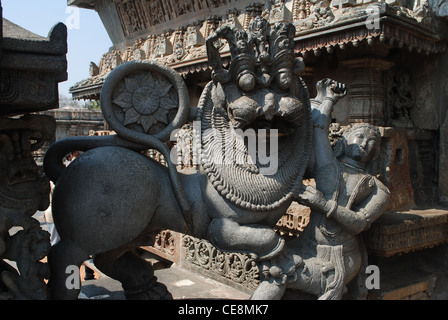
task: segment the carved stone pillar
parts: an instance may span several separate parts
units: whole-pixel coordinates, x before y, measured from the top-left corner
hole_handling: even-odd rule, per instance
[[[50,245],[48,233],[40,228],[39,221],[32,217],[38,210],[42,211],[47,209],[49,205],[50,184],[48,178],[42,175],[34,159],[34,153],[42,147],[45,142],[53,140],[55,129],[55,120],[51,117],[32,113],[58,107],[58,83],[67,79],[66,67],[67,37],[67,27],[62,23],[55,25],[47,37],[40,37],[1,17],[1,1],[0,3],[0,49],[1,53],[0,58],[0,299],[32,300],[47,299],[48,293],[44,279],[48,279],[48,265],[40,261],[49,253]]]
[[[363,57],[340,62],[351,74],[352,80],[349,87],[348,101],[349,107],[349,123],[366,122],[380,126],[384,126],[385,93],[384,72],[393,66],[393,63],[380,58],[370,57]]]

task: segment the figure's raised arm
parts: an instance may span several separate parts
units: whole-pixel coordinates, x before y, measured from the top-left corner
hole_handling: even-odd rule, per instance
[[[321,80],[316,84],[317,94],[315,98],[311,100],[312,112],[313,121],[315,125],[318,125],[327,132],[331,122],[331,114],[332,114],[334,105],[342,98],[346,96],[347,92],[347,89],[345,85],[334,80],[326,78],[326,79]]]
[[[313,150],[312,161],[312,171],[316,170],[320,167],[326,166],[334,162],[333,150],[330,143],[328,135],[331,122],[331,115],[335,104],[347,94],[347,89],[344,84],[335,81],[327,78],[319,81],[316,85],[317,92],[317,96],[311,100],[312,115],[314,130]]]

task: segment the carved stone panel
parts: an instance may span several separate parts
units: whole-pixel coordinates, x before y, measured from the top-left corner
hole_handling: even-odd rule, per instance
[[[383,72],[392,67],[392,63],[382,59],[366,57],[364,58],[343,61],[342,65],[348,68],[352,74],[353,81],[350,85],[348,97],[350,110],[349,119],[350,123],[363,122],[367,122],[376,125],[384,126],[385,94],[385,85],[383,81]]]
[[[369,252],[382,256],[389,257],[397,254],[401,254],[432,247],[444,243],[448,242],[448,215],[446,211],[435,209],[429,210],[413,210],[399,213],[395,212],[387,213],[372,225],[371,229],[366,234],[365,241]]]
[[[208,12],[214,8],[225,6],[232,2],[229,0],[211,1],[203,0],[198,1],[184,0],[168,0],[158,1],[136,0],[126,0],[122,1],[114,0],[118,14],[125,36],[128,36],[159,25],[172,22],[177,19],[181,19],[186,15],[195,13],[206,10]]]
[[[255,259],[246,254],[233,252],[223,252],[216,248],[208,241],[185,235],[182,238],[182,247],[181,251],[182,261],[182,266],[186,268],[195,270],[208,276],[216,279],[249,293],[256,289],[260,281],[260,271]]]
[[[142,248],[167,260],[175,263],[179,263],[180,256],[181,240],[181,234],[170,230],[162,230],[154,236],[154,244],[150,246],[145,246]]]
[[[46,142],[53,138],[55,127],[55,121],[51,117],[32,115],[28,115],[18,119],[0,118],[0,139],[1,143],[0,154],[0,270],[1,277],[0,284],[0,299],[46,299],[48,295],[44,278],[48,279],[48,267],[46,263],[39,262],[48,254],[50,248],[49,235],[40,228],[39,222],[31,217],[39,210],[45,210],[49,204],[50,184],[48,178],[41,176],[33,157],[33,152],[37,150]],[[5,259],[16,263],[17,270],[7,264]]]

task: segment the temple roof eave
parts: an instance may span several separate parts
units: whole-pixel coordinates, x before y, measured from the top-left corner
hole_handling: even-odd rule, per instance
[[[69,90],[74,100],[99,100],[103,83],[111,71],[104,74],[91,77],[79,82],[70,88]],[[186,77],[189,74],[197,74],[203,72],[209,71],[211,70],[206,56],[197,59],[186,61],[181,61],[174,63],[168,65],[179,73],[182,77]],[[227,51],[222,54],[223,59],[223,64],[226,65],[230,59],[230,51]],[[144,61],[150,61],[155,59],[145,59]]]
[[[413,51],[418,54],[423,53],[427,55],[440,53],[446,51],[446,43],[440,39],[438,35],[423,27],[407,19],[391,16],[384,16],[380,18],[379,25],[380,29],[370,29],[366,28],[366,17],[364,16],[344,21],[327,27],[297,32],[295,40],[295,50],[298,54],[305,55],[309,53],[319,54],[320,50],[326,50],[330,52],[336,48],[346,49],[348,45],[357,46],[363,41],[367,41],[368,45],[373,45],[377,41],[387,44],[391,47],[400,48],[407,47],[411,53]]]
[[[401,48],[406,49],[415,54],[437,54],[445,51],[446,45],[432,29],[416,20],[405,15],[392,12],[388,6],[384,6],[379,17],[379,29],[369,28],[366,23],[369,16],[365,11],[360,11],[355,15],[342,16],[342,18],[336,18],[331,23],[318,26],[303,27],[303,21],[294,21],[296,28],[295,46],[294,50],[297,56],[305,57],[310,54],[318,55],[324,50],[330,53],[337,49],[347,52],[347,48],[358,47],[362,42],[371,47],[380,42],[387,48]],[[176,56],[176,52],[154,59],[140,59],[144,60],[156,60],[171,67],[185,77],[189,74],[199,73],[210,70],[207,60],[205,44],[195,48],[192,54],[185,54],[180,60]],[[98,100],[102,84],[110,71],[109,71],[82,81],[72,87],[70,91],[75,99],[86,99],[93,96]],[[221,55],[229,57],[228,46],[222,46]]]

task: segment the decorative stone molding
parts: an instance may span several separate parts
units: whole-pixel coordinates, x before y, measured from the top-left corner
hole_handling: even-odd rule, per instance
[[[0,115],[6,115],[51,109],[58,107],[58,91],[56,83],[66,80],[67,76],[66,70],[67,66],[66,56],[67,50],[67,45],[65,41],[67,34],[66,26],[61,23],[54,26],[47,37],[41,37],[3,18],[3,27],[2,54],[0,62]]]
[[[104,55],[99,64],[98,75],[93,76],[74,85],[70,90],[75,99],[97,98],[106,75],[119,64],[129,61],[151,59],[170,66],[183,75],[200,71],[210,70],[206,62],[205,40],[216,28],[228,25],[246,30],[254,17],[261,14],[272,24],[282,21],[292,22],[296,26],[295,53],[305,57],[309,55],[318,55],[324,50],[332,52],[336,49],[344,50],[349,46],[357,47],[361,45],[367,45],[373,48],[383,47],[388,48],[395,47],[400,48],[405,47],[410,51],[417,53],[432,54],[444,51],[444,46],[437,35],[418,21],[417,8],[407,8],[403,4],[393,3],[394,5],[378,4],[379,29],[367,28],[366,21],[372,13],[366,9],[372,4],[341,2],[342,8],[327,1],[295,0],[291,1],[277,0],[264,4],[248,4],[244,10],[231,10],[221,16],[208,17],[190,24],[171,30],[144,32],[150,24],[148,15],[158,11],[148,9],[152,6],[166,7],[170,10],[162,10],[163,14],[159,20],[169,21],[190,12],[195,12],[203,7],[226,6],[229,2],[225,0],[212,4],[207,1],[195,1],[191,2],[166,0],[144,2],[140,0],[127,0],[116,2],[125,33],[136,34],[134,43],[122,52],[115,49]],[[220,54],[224,59],[230,55],[228,46],[224,41],[220,41]],[[124,6],[129,6],[129,10],[123,11]],[[238,6],[246,2],[238,0]]]
[[[432,247],[448,242],[448,212],[445,210],[432,209],[430,210],[414,210],[403,212],[394,212],[386,213],[373,224],[370,230],[366,232],[365,242],[369,252],[380,256],[389,257],[397,254],[401,254]]]
[[[346,67],[352,74],[353,82],[351,85],[351,91],[348,97],[349,101],[349,123],[366,122],[381,126],[384,125],[385,99],[385,86],[383,82],[383,72],[393,66],[393,63],[383,59],[368,57],[363,58],[342,61],[342,66]]]
[[[251,292],[258,286],[260,279],[260,271],[255,259],[246,254],[234,252],[235,253],[223,252],[214,247],[210,242],[192,237],[185,234],[182,238],[182,266],[186,268],[194,268],[204,273],[213,278],[219,277],[227,283],[231,285],[236,286],[247,292]]]
[[[145,1],[141,0],[128,0],[122,1],[114,0],[123,30],[126,36],[143,31],[157,25],[173,21],[177,19],[181,19],[184,15],[201,13],[203,11],[208,11],[218,7],[225,6],[232,2],[228,0],[213,1],[201,0],[196,1],[182,0]]]
[[[150,246],[143,246],[142,248],[159,256],[169,261],[176,263],[180,263],[180,256],[181,242],[182,234],[169,230],[162,230],[154,236],[154,244]]]

